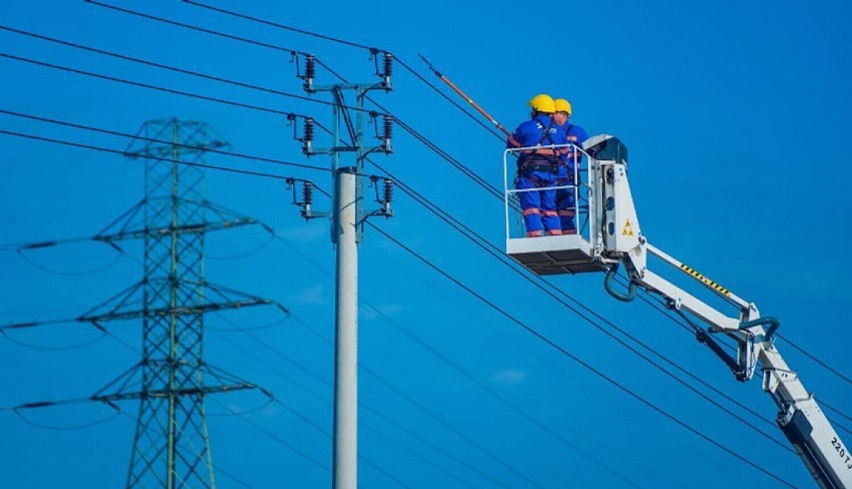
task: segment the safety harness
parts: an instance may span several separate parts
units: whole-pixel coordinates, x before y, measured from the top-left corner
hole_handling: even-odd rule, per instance
[[[526,172],[540,171],[556,173],[558,168],[559,158],[552,155],[543,155],[531,152],[522,156],[523,160],[519,157],[518,166],[519,172]],[[546,127],[540,121],[535,120],[537,128],[543,132],[542,136],[534,146],[542,146],[546,139],[549,144],[554,144],[551,136],[550,131],[553,126],[553,121]]]

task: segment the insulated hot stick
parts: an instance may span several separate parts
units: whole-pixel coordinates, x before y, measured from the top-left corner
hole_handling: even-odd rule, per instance
[[[445,76],[437,70],[427,58],[421,54],[418,56],[426,63],[430,70],[434,72],[438,77],[454,91],[471,105],[475,109],[486,118],[508,137],[512,139],[512,134],[507,130],[496,120],[467,95]]]

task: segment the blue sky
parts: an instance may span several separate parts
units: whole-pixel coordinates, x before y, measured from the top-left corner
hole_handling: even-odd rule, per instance
[[[616,133],[630,147],[632,188],[644,234],[656,245],[782,320],[781,334],[847,376],[851,369],[848,334],[849,218],[851,165],[842,143],[849,136],[851,111],[852,7],[842,1],[800,2],[563,2],[559,8],[484,2],[332,2],[320,5],[249,2],[216,5],[391,51],[436,83],[416,56],[421,53],[510,128],[528,115],[526,101],[540,91],[571,99],[577,122],[591,134]],[[361,353],[362,370],[360,398],[376,411],[361,411],[361,454],[411,487],[491,487],[495,478],[510,487],[717,487],[725,483],[778,488],[778,482],[668,420],[574,363],[440,276],[378,233],[369,230],[361,248]],[[251,488],[330,486],[330,474],[247,423],[247,419],[330,466],[331,442],[304,419],[331,431],[333,350],[323,339],[333,337],[334,256],[326,220],[302,221],[281,181],[210,172],[205,185],[210,200],[270,224],[281,238],[270,242],[261,228],[240,228],[208,236],[207,279],[281,302],[298,318],[283,322],[272,307],[208,316],[205,355],[208,362],[266,387],[284,404],[266,404],[262,395],[230,393],[207,400],[214,465]],[[702,432],[798,488],[815,486],[797,458],[678,384],[527,283],[400,192],[394,219],[375,224],[560,346]],[[0,243],[13,243],[92,235],[143,197],[143,167],[122,157],[0,135]],[[172,116],[205,121],[238,152],[305,162],[282,116],[147,90],[2,58],[3,109],[133,133],[145,120]],[[2,25],[291,93],[302,91],[287,54],[133,17],[88,3],[31,1],[5,5]],[[52,325],[0,337],[0,406],[89,396],[133,364],[138,356],[115,338],[138,347],[142,336],[139,322],[109,324],[111,335],[84,348],[52,351],[24,347],[10,340],[55,348],[99,339],[95,331],[80,324]],[[140,279],[141,242],[125,246],[131,259],[90,243],[27,252],[29,261],[67,274],[48,273],[12,252],[0,252],[0,322],[74,317]],[[123,415],[87,429],[60,431],[35,428],[9,411],[0,411],[0,480],[4,487],[115,486],[124,485],[135,421]],[[603,291],[601,275],[553,278],[553,284],[678,364],[770,420],[776,409],[756,380],[740,385],[714,356],[679,327],[642,302],[620,304]],[[398,66],[393,94],[375,96],[383,105],[495,186],[502,185],[501,143]],[[394,156],[380,158],[381,165],[500,248],[503,241],[503,204],[398,128]],[[3,53],[330,120],[328,107],[151,68],[0,31]],[[217,14],[176,0],[117,4],[314,54],[351,80],[371,80],[373,67],[365,51]],[[849,413],[852,397],[849,384],[781,342],[779,348],[816,398]],[[127,140],[0,114],[0,129],[123,149]],[[112,410],[97,404],[23,411],[33,423],[64,427],[108,419]],[[329,174],[210,155],[212,163],[306,178],[329,190]],[[364,488],[401,487],[362,462],[360,483]],[[276,352],[233,328],[232,321],[246,328],[275,324],[252,333]],[[740,413],[781,441],[781,431],[747,413]],[[692,384],[737,413],[742,410],[691,380]],[[219,487],[244,487],[220,473]],[[571,448],[578,447],[612,470],[605,470]]]

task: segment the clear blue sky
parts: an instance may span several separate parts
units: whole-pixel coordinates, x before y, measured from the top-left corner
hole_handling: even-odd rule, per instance
[[[637,2],[617,1],[514,4],[487,2],[247,2],[219,4],[256,16],[390,50],[435,82],[416,56],[422,52],[504,124],[513,127],[528,114],[526,100],[541,91],[572,100],[575,121],[591,133],[616,133],[630,147],[632,187],[644,232],[650,241],[782,320],[781,334],[849,376],[848,291],[852,161],[845,149],[852,110],[852,9],[848,2]],[[779,483],[688,432],[570,361],[432,271],[376,232],[368,232],[361,249],[361,364],[484,449],[488,456],[362,370],[361,399],[417,436],[362,411],[361,453],[412,488],[492,487],[487,475],[515,488],[532,487],[519,473],[543,487],[635,487],[779,487]],[[692,426],[799,488],[815,487],[798,458],[677,384],[495,261],[401,193],[395,202],[397,218],[376,224],[558,344]],[[208,280],[279,301],[299,317],[254,334],[329,383],[334,350],[316,336],[333,335],[334,255],[326,221],[303,222],[280,181],[208,172],[208,198],[270,224],[283,239],[268,243],[260,227],[210,234],[206,270]],[[0,243],[92,235],[143,197],[143,167],[117,156],[0,136]],[[208,122],[237,151],[295,161],[305,160],[280,116],[133,87],[2,58],[3,109],[133,133],[147,119],[175,116]],[[286,54],[152,22],[86,3],[33,1],[5,5],[2,25],[298,94],[300,86]],[[0,484],[4,487],[115,487],[124,485],[135,421],[121,416],[91,428],[63,432],[35,428],[8,411],[0,411]],[[89,396],[137,361],[136,354],[109,336],[85,348],[55,351],[26,348],[0,336],[0,406]],[[621,304],[604,293],[601,275],[557,278],[557,286],[688,370],[771,420],[776,410],[757,379],[739,385],[719,360],[671,321],[641,302]],[[331,389],[231,327],[228,320],[250,327],[273,323],[281,317],[272,308],[207,316],[206,360],[263,386],[298,414],[331,431],[331,405]],[[224,406],[246,412],[264,403],[262,395],[232,393],[207,400],[214,465],[251,487],[329,487],[331,475],[251,426]],[[74,317],[141,278],[139,263],[125,256],[97,274],[50,274],[11,252],[0,252],[0,323]],[[502,144],[398,66],[393,93],[376,97],[404,120],[494,185],[502,185]],[[502,204],[399,129],[394,155],[381,161],[397,176],[495,244],[503,247]],[[150,68],[0,31],[3,53],[307,115],[329,122],[329,108]],[[361,50],[223,16],[175,0],[138,3],[147,12],[313,53],[351,80],[370,79],[373,66]],[[244,416],[330,466],[331,441],[277,403]],[[778,346],[812,393],[850,415],[851,386],[780,341]],[[82,244],[28,252],[26,257],[44,267],[71,273],[101,269],[117,258],[107,247]],[[127,141],[0,114],[0,129],[124,149]],[[31,422],[62,428],[110,418],[111,410],[98,404],[24,411]],[[11,340],[58,348],[98,338],[96,332],[78,323],[10,333]],[[211,156],[207,162],[308,178],[329,189],[328,174]],[[142,341],[139,322],[110,323],[111,333],[134,346]],[[399,486],[362,462],[360,483],[367,489]],[[720,398],[725,405],[781,441],[779,430]],[[472,374],[473,383],[399,328]],[[578,445],[613,471],[608,471],[569,447]],[[482,384],[520,408],[522,416],[482,388]],[[127,245],[128,254],[141,260],[141,243]],[[243,487],[220,473],[219,487]],[[214,259],[258,250],[241,259]],[[405,444],[417,457],[386,440]]]

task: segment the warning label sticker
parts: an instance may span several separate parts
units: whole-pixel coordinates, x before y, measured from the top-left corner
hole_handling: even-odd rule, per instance
[[[624,226],[622,230],[622,235],[627,236],[634,236],[634,232],[630,223],[629,219],[627,219]]]

